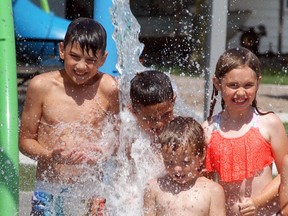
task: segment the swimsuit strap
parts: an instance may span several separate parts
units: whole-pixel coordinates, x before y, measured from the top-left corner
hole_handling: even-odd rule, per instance
[[[254,109],[252,121],[252,127],[257,128],[258,128],[259,116],[260,115],[256,113],[255,110],[256,109]]]
[[[220,128],[221,114],[222,113],[218,113],[216,117],[216,121],[213,126],[213,131],[219,130]]]
[[[255,112],[255,108],[253,114],[252,122],[251,126],[255,128],[258,128],[259,116],[260,115]],[[213,131],[216,131],[220,129],[221,114],[222,114],[221,112],[217,114],[216,118],[216,122],[215,122],[213,127]]]

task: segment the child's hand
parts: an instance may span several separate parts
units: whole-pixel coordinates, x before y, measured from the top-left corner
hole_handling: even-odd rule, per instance
[[[80,164],[85,160],[85,152],[77,148],[68,151],[61,147],[62,148],[57,148],[53,149],[52,154],[53,161],[62,164],[67,164],[71,165]]]
[[[257,207],[253,201],[254,200],[250,197],[251,198],[241,198],[241,199],[238,205],[239,207],[239,212],[242,214],[240,215],[247,216],[251,216],[256,215],[257,211]]]
[[[87,163],[89,165],[93,165],[97,164],[98,160],[102,158],[103,154],[102,150],[100,148],[93,146],[95,147],[90,147],[87,151],[85,155],[85,163]]]
[[[93,216],[102,216],[104,215],[104,211],[105,207],[106,199],[102,198],[93,197],[89,200],[88,207],[88,214],[86,215]]]

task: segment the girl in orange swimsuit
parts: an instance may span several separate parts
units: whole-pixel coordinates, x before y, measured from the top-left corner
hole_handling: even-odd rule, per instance
[[[257,107],[256,96],[261,79],[260,63],[257,57],[247,49],[243,48],[234,48],[228,50],[221,55],[216,66],[215,76],[213,78],[213,90],[209,117],[203,124],[205,131],[207,144],[206,167],[209,174],[223,186],[225,193],[227,215],[271,215],[279,211],[279,202],[276,201],[280,182],[280,175],[273,179],[272,174],[272,165],[274,161],[278,171],[280,173],[282,169],[282,162],[284,155],[288,153],[288,141],[286,135],[285,129],[280,119],[272,112],[266,112]],[[221,92],[221,99],[222,111],[215,115],[213,113],[218,93]]]

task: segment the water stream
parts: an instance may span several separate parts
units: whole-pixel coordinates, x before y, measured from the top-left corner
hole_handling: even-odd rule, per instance
[[[138,72],[149,69],[143,66],[139,61],[139,57],[143,49],[143,45],[139,42],[138,38],[140,30],[140,26],[130,9],[129,0],[113,0],[113,6],[111,9],[112,21],[115,28],[113,36],[116,42],[118,58],[117,68],[121,75],[119,78],[121,111],[120,116],[121,120],[120,133],[120,146],[117,153],[117,156],[110,161],[103,171],[106,177],[105,193],[107,201],[107,208],[111,215],[120,216],[134,216],[143,214],[143,192],[145,184],[151,177],[156,177],[155,173],[161,174],[164,168],[162,162],[152,149],[150,144],[151,142],[150,137],[141,130],[133,116],[129,111],[126,106],[130,101],[129,97],[130,81],[135,75]],[[178,96],[176,106],[176,115],[190,115],[199,118],[191,109],[184,105],[180,97]],[[128,160],[125,151],[126,147],[131,145],[131,154],[132,160]],[[177,87],[173,82],[175,90],[177,92]]]
[[[140,30],[140,26],[130,9],[129,0],[113,0],[113,5],[110,11],[115,29],[113,37],[116,42],[118,59],[117,65],[117,69],[121,75],[117,78],[119,82],[120,92],[120,103],[121,109],[120,116],[121,120],[120,133],[120,144],[116,156],[111,157],[111,152],[109,152],[99,162],[99,166],[92,167],[84,167],[86,174],[82,177],[80,183],[69,189],[75,196],[69,198],[69,202],[65,205],[69,215],[82,215],[87,204],[84,200],[93,195],[106,198],[106,215],[115,216],[135,216],[142,215],[143,211],[143,192],[145,184],[151,177],[156,177],[155,173],[161,174],[163,170],[163,165],[161,160],[153,151],[150,146],[151,141],[149,136],[140,130],[134,117],[128,110],[127,105],[130,101],[129,95],[130,81],[134,76],[138,72],[150,69],[145,67],[140,63],[139,58],[144,46],[138,39]],[[193,116],[201,120],[190,107],[183,103],[182,99],[178,96],[176,101],[175,114],[178,115]],[[114,142],[115,134],[111,133],[112,129],[112,125],[107,123],[107,127],[103,130],[103,139],[97,144],[102,147],[106,148],[108,143]],[[131,154],[132,160],[128,160],[125,150],[127,146],[131,146]],[[67,127],[61,129],[62,125],[58,130],[60,134],[54,136],[58,138],[61,134],[61,130],[67,130]],[[70,133],[74,136],[73,140],[77,139],[77,133],[82,133],[75,131]],[[177,92],[177,86],[173,83],[174,90]],[[87,145],[94,141],[87,141]],[[100,177],[94,173],[101,173]]]

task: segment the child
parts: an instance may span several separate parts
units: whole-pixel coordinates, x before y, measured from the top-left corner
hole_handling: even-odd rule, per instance
[[[279,191],[280,196],[280,200],[281,214],[283,216],[287,216],[288,214],[288,155],[286,155],[283,160],[283,166],[281,176],[280,193]]]
[[[173,110],[176,98],[176,96],[173,90],[170,78],[165,74],[165,73],[153,70],[151,71],[146,71],[139,73],[131,80],[130,93],[131,103],[130,110],[136,118],[138,123],[144,131],[145,130],[148,134],[156,135],[160,133],[162,128],[173,118]]]
[[[67,194],[72,196],[71,188],[78,183],[84,183],[84,175],[93,174],[101,179],[101,172],[94,173],[94,169],[88,174],[87,173],[92,166],[96,165],[100,159],[113,153],[115,140],[107,140],[108,146],[99,145],[102,139],[107,138],[104,126],[114,124],[119,111],[118,88],[116,80],[109,75],[98,71],[105,61],[107,56],[106,47],[106,31],[100,23],[88,18],[79,18],[70,23],[64,41],[60,43],[60,57],[64,62],[64,69],[38,75],[32,79],[27,90],[26,99],[22,116],[19,146],[21,152],[37,161],[36,182],[32,203],[32,215],[43,215],[47,213],[69,215],[64,208],[63,199]],[[72,202],[68,209],[72,208],[81,202]],[[73,215],[81,215],[82,213],[73,212]],[[115,139],[114,135],[109,131],[110,136]]]
[[[130,92],[131,104],[125,104],[124,109],[120,111],[121,118],[120,137],[121,143],[116,154],[115,161],[116,167],[113,172],[106,173],[109,178],[109,185],[106,186],[107,193],[107,200],[106,205],[110,215],[122,215],[131,216],[143,214],[143,194],[146,181],[151,178],[162,174],[164,168],[159,155],[157,146],[154,145],[156,137],[167,123],[173,119],[174,104],[176,97],[174,93],[170,79],[165,73],[153,70],[148,70],[136,74],[134,78],[130,81]]]
[[[213,78],[214,90],[211,97],[217,96],[219,90],[221,94],[222,100],[222,111],[216,115],[212,117],[214,106],[211,104],[210,114],[207,121],[203,124],[205,131],[208,145],[207,149],[206,164],[207,171],[216,173],[220,184],[223,186],[226,197],[226,207],[227,215],[237,215],[240,213],[243,215],[271,215],[278,206],[273,204],[271,200],[277,195],[277,188],[279,188],[279,176],[272,181],[272,163],[274,160],[279,173],[282,169],[282,162],[284,155],[288,153],[288,143],[285,130],[283,125],[279,118],[272,112],[266,112],[257,107],[256,96],[261,79],[260,63],[257,57],[251,52],[244,48],[233,48],[223,53],[217,62],[215,75]],[[215,99],[210,103],[215,105]]]
[[[180,215],[214,215],[216,216],[225,215],[225,201],[223,188],[218,184],[206,178],[201,175],[201,169],[205,156],[205,144],[204,131],[200,124],[191,117],[175,117],[163,130],[159,137],[159,141],[166,171],[166,175],[150,181],[145,191],[144,202],[144,216],[150,216],[155,215],[159,216]]]

